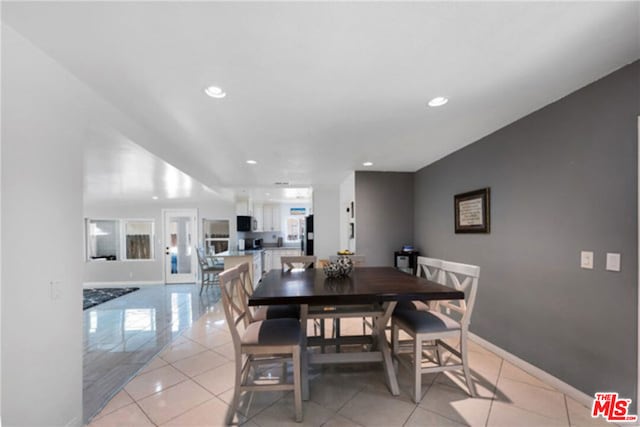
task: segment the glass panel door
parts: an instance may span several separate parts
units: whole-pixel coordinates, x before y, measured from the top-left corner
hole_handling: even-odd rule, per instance
[[[195,245],[197,236],[196,224],[196,218],[197,212],[194,210],[165,210],[164,227],[165,269],[165,283],[195,283],[196,263]]]

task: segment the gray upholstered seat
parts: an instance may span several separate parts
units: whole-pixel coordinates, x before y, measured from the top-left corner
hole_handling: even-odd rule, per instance
[[[259,321],[252,323],[247,326],[246,330],[241,339],[242,345],[297,345],[302,343],[303,337],[299,321],[295,319],[273,319],[271,320]]]
[[[299,319],[300,315],[300,307],[296,305],[274,305],[272,306],[262,306],[255,310],[251,316],[253,321],[256,321],[272,319]]]
[[[460,329],[460,324],[454,320],[447,316],[435,311],[414,310],[408,309],[410,310],[394,310],[394,317],[398,320],[402,321],[404,325],[416,333],[427,333]]]
[[[429,311],[429,306],[425,302],[419,301],[399,301],[396,306],[394,313],[404,310],[410,310]]]

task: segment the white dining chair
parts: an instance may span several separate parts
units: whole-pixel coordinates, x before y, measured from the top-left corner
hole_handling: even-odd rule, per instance
[[[467,335],[476,296],[480,270],[478,266],[442,261],[442,270],[443,284],[465,293],[465,299],[440,301],[435,309],[424,310],[414,309],[395,310],[392,319],[392,351],[395,359],[413,372],[413,400],[418,403],[421,397],[421,374],[462,369],[469,392],[473,398],[477,393],[469,371],[467,351]],[[458,359],[460,363],[449,363],[452,358],[443,359],[445,349]],[[411,337],[409,348],[407,342],[399,340],[400,329]],[[459,339],[459,350],[448,344],[445,339]],[[423,357],[431,353],[425,350],[435,350],[436,360]]]
[[[305,270],[309,268],[314,268],[317,258],[314,256],[281,256],[281,267],[284,272],[289,271],[294,269],[298,269]]]
[[[444,272],[442,267],[444,260],[421,256],[416,258],[416,276],[424,278],[428,280],[442,284],[444,284]],[[411,309],[421,310],[436,309],[438,301],[422,302],[424,301],[402,301],[397,304],[396,310]]]
[[[235,381],[233,397],[226,416],[226,424],[231,425],[238,409],[240,396],[243,391],[251,392],[264,391],[284,391],[293,390],[294,394],[295,418],[298,423],[302,421],[302,352],[305,337],[297,319],[271,319],[247,323],[247,298],[238,268],[236,267],[225,271],[219,275],[219,281],[226,320],[232,337],[235,357]],[[278,384],[271,381],[251,381],[251,373],[256,374],[256,367],[262,364],[285,363],[289,361],[293,363],[293,384],[285,383],[286,368]]]
[[[286,305],[273,305],[254,307],[256,308],[247,307],[247,320],[249,323],[261,320],[284,318],[289,318],[300,319],[300,309],[299,305]],[[245,293],[250,297],[253,293],[254,288],[250,272],[251,265],[247,262],[246,262],[237,266]]]

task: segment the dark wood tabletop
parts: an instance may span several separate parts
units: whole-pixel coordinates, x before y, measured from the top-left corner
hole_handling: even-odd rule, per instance
[[[441,300],[464,299],[464,293],[429,280],[405,273],[391,267],[360,267],[354,269],[348,277],[341,279],[327,279],[322,269],[311,269],[300,271],[284,272],[278,269],[272,270],[264,277],[249,299],[249,305],[309,304],[314,305],[364,304],[387,301]]]

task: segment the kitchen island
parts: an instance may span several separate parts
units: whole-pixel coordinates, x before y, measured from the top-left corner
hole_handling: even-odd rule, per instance
[[[252,267],[249,270],[252,281],[255,287],[262,277],[262,261],[264,250],[262,249],[253,249],[251,250],[246,250],[242,251],[236,250],[230,250],[216,254],[215,257],[220,257],[224,259],[224,269],[226,270],[237,266],[246,262]]]

